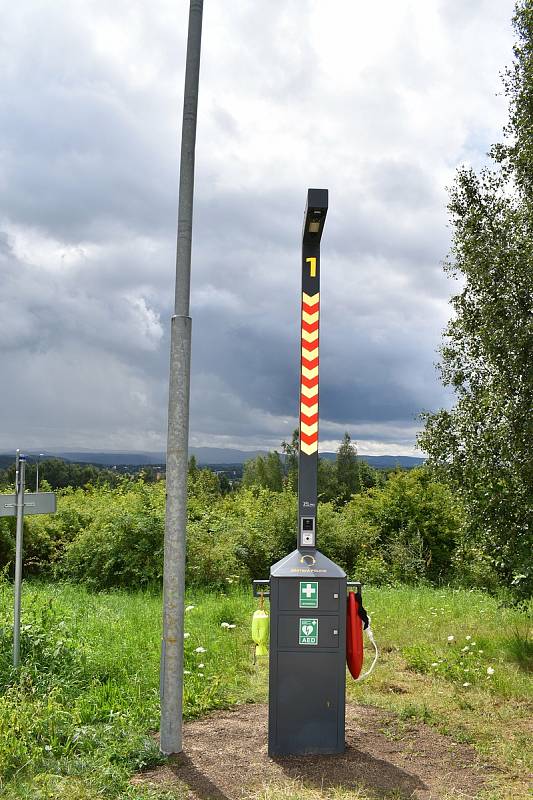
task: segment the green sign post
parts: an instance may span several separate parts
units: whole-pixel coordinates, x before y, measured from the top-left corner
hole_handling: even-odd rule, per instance
[[[299,623],[299,645],[318,645],[318,618],[300,618]]]
[[[304,581],[299,583],[299,608],[318,608],[318,581]]]

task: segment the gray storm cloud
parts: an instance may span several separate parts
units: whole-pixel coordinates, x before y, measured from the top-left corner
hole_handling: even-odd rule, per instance
[[[412,453],[418,413],[449,402],[433,367],[453,288],[440,269],[450,241],[446,221],[446,192],[458,163],[482,164],[506,117],[498,74],[512,58],[511,0],[484,0],[473,7],[457,1],[428,4],[420,0],[364,6],[343,0],[334,15],[319,1],[205,4],[200,94],[192,282],[193,352],[191,443],[250,448],[277,446],[295,427],[298,401],[300,230],[307,186],[324,186],[330,189],[330,209],[323,240],[321,303],[321,441],[329,448],[349,429],[363,452]],[[41,4],[24,0],[4,13],[0,41],[3,102],[0,106],[0,237],[1,447],[162,450],[165,443],[169,320],[173,296],[179,131],[188,3],[168,0]]]

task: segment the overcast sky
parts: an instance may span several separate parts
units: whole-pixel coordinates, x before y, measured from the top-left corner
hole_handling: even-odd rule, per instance
[[[347,429],[364,454],[413,454],[418,413],[450,403],[433,368],[454,285],[444,277],[441,264],[449,245],[445,194],[460,163],[481,167],[490,144],[500,139],[507,112],[499,74],[512,59],[512,0],[383,0],[371,3],[354,0],[205,0],[197,147],[192,289],[193,345],[191,444],[249,449],[276,446],[297,426],[299,363],[300,226],[308,187],[329,188],[330,206],[322,242],[320,448],[331,451]],[[169,332],[174,286],[179,144],[188,7],[186,0],[20,0],[15,4],[0,0],[0,350],[0,448],[52,449],[161,450],[165,447]]]

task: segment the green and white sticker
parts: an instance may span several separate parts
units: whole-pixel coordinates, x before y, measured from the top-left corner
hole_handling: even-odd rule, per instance
[[[299,645],[318,645],[318,618],[299,618]]]
[[[318,608],[318,581],[302,581],[299,585],[299,608]]]

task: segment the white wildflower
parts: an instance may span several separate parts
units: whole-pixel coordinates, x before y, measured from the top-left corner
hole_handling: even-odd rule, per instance
[[[490,676],[494,674],[495,672],[494,668],[490,666],[487,669],[487,674]]]
[[[467,645],[461,649],[461,652],[465,652],[469,651],[469,646]]]
[[[188,638],[190,637],[190,633],[188,632],[184,632],[184,638]]]
[[[227,622],[222,622],[221,625],[222,628],[229,628],[229,625],[231,625]]]
[[[191,673],[191,671],[187,670],[182,671],[184,672],[184,675],[190,675]]]
[[[437,667],[438,666],[438,662],[434,662],[430,665],[433,667]]]
[[[468,682],[464,682],[463,685],[464,688],[470,687],[472,685]]]
[[[204,647],[200,646],[195,649],[196,654],[197,653],[205,653],[206,651],[206,649]]]
[[[206,666],[202,663],[198,664],[198,669],[202,669]]]
[[[485,652],[481,649],[477,652],[479,652],[479,654],[483,654]]]
[[[470,639],[472,638],[471,635],[468,635],[464,638],[466,638],[466,641],[472,640]]]
[[[452,642],[453,642],[455,638],[454,635],[450,635],[447,637],[447,641],[451,643]]]
[[[236,628],[236,624],[229,624],[228,627],[228,629],[234,629]]]
[[[193,605],[189,605],[185,607],[185,612],[188,612],[194,609],[196,607]]]

